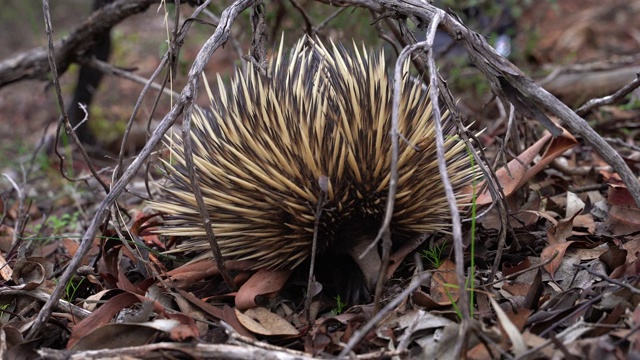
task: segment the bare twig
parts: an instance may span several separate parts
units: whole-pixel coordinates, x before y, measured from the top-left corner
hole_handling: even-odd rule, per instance
[[[143,85],[148,84],[150,80],[144,77],[137,75],[129,70],[120,68],[106,62],[94,58],[90,60],[89,65],[101,71],[106,74],[110,75],[114,75],[134,82]],[[179,97],[179,93],[163,87],[155,82],[151,81],[150,88],[161,92],[165,95],[175,98]]]
[[[11,246],[14,247],[18,242],[20,237],[22,224],[24,219],[25,209],[24,203],[25,199],[25,195],[22,189],[14,180],[9,174],[3,173],[3,175],[12,186],[16,192],[18,196],[18,205],[17,218],[14,225],[14,229],[13,233]]]
[[[249,55],[243,56],[242,58],[250,62],[255,70],[258,70],[261,75],[268,77],[267,70],[267,56],[266,43],[268,39],[267,27],[265,17],[265,5],[259,0],[252,8],[251,14],[252,38]]]
[[[174,33],[176,33],[169,43],[169,49],[162,57],[158,66],[145,85],[141,92],[135,105],[124,132],[118,158],[118,163],[115,179],[119,178],[122,174],[124,167],[124,156],[128,139],[130,133],[139,110],[142,106],[142,102],[148,91],[153,85],[155,80],[160,74],[167,64],[174,60],[173,54],[177,54],[188,32],[192,22],[187,20],[177,34],[178,21],[174,23]],[[191,17],[195,19],[205,8],[209,4],[211,0],[207,0],[201,5],[195,9]],[[171,72],[165,78],[161,87],[163,89],[167,82],[171,80]],[[155,100],[153,108],[155,109],[159,100],[159,95]],[[149,131],[151,120],[152,111],[149,118],[147,131]]]
[[[437,26],[444,15],[444,12],[438,12],[433,18],[427,40],[428,45],[428,63],[431,81],[430,88],[430,93],[433,110],[434,123],[436,129],[435,133],[437,149],[438,163],[441,178],[447,199],[451,215],[452,228],[457,280],[460,285],[459,298],[459,306],[462,316],[463,323],[469,321],[470,317],[469,300],[469,296],[464,285],[466,283],[464,253],[464,245],[462,237],[462,231],[458,206],[446,167],[446,160],[444,148],[444,141],[438,97],[438,77],[437,70],[433,54],[433,43]],[[458,356],[462,352],[456,352]]]
[[[39,349],[38,352],[43,358],[52,359],[67,359],[72,360],[110,358],[125,358],[129,357],[136,358],[164,357],[171,353],[185,354],[191,358],[228,359],[269,359],[292,360],[313,360],[314,358],[310,356],[305,356],[291,353],[282,348],[278,351],[272,350],[267,350],[255,347],[231,345],[225,344],[195,344],[184,342],[161,342],[157,343],[138,346],[128,346],[115,349],[107,349],[80,351],[57,350],[51,349]]]
[[[356,345],[383,319],[394,309],[408,296],[420,286],[423,282],[432,275],[429,273],[422,273],[416,277],[418,277],[417,281],[412,281],[411,285],[405,289],[381,310],[368,322],[364,326],[357,330],[355,332],[351,337],[345,347],[338,356],[338,358],[344,358],[348,356]]]
[[[17,295],[22,295],[30,297],[42,302],[50,301],[51,297],[47,292],[38,289],[30,290],[31,291],[13,289],[6,287],[0,289],[0,296]],[[91,312],[80,307],[72,304],[64,300],[58,300],[57,305],[56,303],[55,308],[70,314],[76,318],[83,319],[91,315]]]
[[[43,0],[43,7],[45,26],[48,39],[48,58],[57,101],[61,112],[55,137],[54,148],[55,152],[60,160],[60,172],[68,181],[78,181],[68,177],[64,168],[64,161],[65,157],[59,153],[57,146],[61,127],[64,125],[65,133],[70,136],[78,148],[92,175],[108,194],[109,188],[102,180],[98,173],[95,169],[89,157],[77,136],[75,132],[72,128],[68,117],[66,113],[62,92],[60,87],[58,73],[56,65],[51,23],[48,0]]]
[[[538,85],[529,77],[489,46],[484,38],[467,28],[451,15],[445,14],[440,27],[465,47],[472,63],[482,72],[489,81],[494,91],[506,96],[520,112],[526,112],[539,107],[556,116],[576,135],[582,136],[603,158],[610,165],[616,170],[623,180],[636,204],[640,207],[640,183],[619,154],[590,127],[588,123],[555,97]],[[368,8],[379,13],[388,12],[409,19],[419,26],[430,23],[433,18],[436,8],[424,0],[317,0],[339,6],[356,6]],[[558,131],[555,125],[543,121],[544,125],[553,133]]]
[[[231,25],[240,13],[252,5],[255,0],[237,0],[222,12],[220,25],[204,45],[197,57],[189,73],[189,82],[182,91],[180,97],[169,113],[165,116],[151,136],[148,142],[119,179],[113,186],[112,190],[100,204],[81,242],[76,254],[69,263],[67,268],[61,277],[49,300],[45,304],[38,315],[29,332],[28,338],[32,339],[36,337],[44,324],[50,317],[53,307],[63,295],[65,287],[73,277],[83,258],[91,247],[92,241],[97,232],[99,227],[109,215],[109,208],[123,192],[128,184],[160,142],[167,130],[172,126],[179,115],[183,112],[185,104],[196,95],[201,73],[205,65],[212,55],[228,38]]]
[[[605,275],[597,273],[590,268],[584,265],[580,264],[574,264],[573,266],[580,269],[585,271],[590,274],[598,277],[607,282],[629,290],[632,293],[636,295],[640,295],[640,289],[639,289],[633,285],[620,281],[611,278]]]
[[[316,283],[314,278],[315,264],[317,253],[318,234],[320,229],[322,213],[327,200],[327,191],[329,179],[325,176],[323,176],[318,179],[319,188],[320,187],[322,196],[318,200],[315,213],[314,233],[313,234],[311,254],[308,279],[307,290],[305,305],[305,310],[308,324],[310,325],[312,320],[311,317],[311,305]]]
[[[636,77],[633,81],[626,85],[622,88],[611,95],[596,99],[592,99],[575,111],[577,115],[584,116],[594,109],[602,106],[609,105],[613,104],[621,100],[640,86],[640,73],[636,73]]]
[[[625,147],[632,150],[636,151],[640,151],[640,146],[630,144],[618,138],[610,138],[606,137],[604,138],[607,142],[623,147]]]
[[[150,5],[160,0],[118,0],[106,5],[93,13],[90,17],[61,40],[55,42],[54,47],[57,51],[55,63],[60,75],[67,71],[68,66],[84,54],[94,43],[96,38],[118,23],[132,15],[146,11]],[[47,47],[40,47],[26,51],[0,62],[0,88],[15,82],[30,79],[46,80],[50,72]]]
[[[302,6],[295,0],[289,0],[290,2],[296,10],[298,10],[302,17],[304,22],[305,22],[305,29],[306,27],[305,34],[306,32],[309,36],[313,36],[315,35],[314,31],[314,27],[313,25],[310,17],[305,10],[303,6]]]
[[[233,291],[237,290],[237,286],[224,264],[224,260],[211,224],[211,219],[204,200],[199,182],[198,174],[193,159],[193,147],[191,133],[191,123],[193,107],[193,97],[186,102],[187,110],[184,114],[182,130],[183,147],[184,153],[185,165],[189,175],[190,182],[202,221],[202,225],[206,233],[210,248],[213,255],[213,259],[225,282],[229,288]]]
[[[480,288],[493,286],[493,285],[513,279],[514,279],[523,274],[543,267],[552,262],[558,254],[557,251],[551,258],[534,266],[528,268],[508,275],[500,279],[484,284],[477,286]]]
[[[314,33],[318,33],[324,29],[328,24],[330,22],[348,8],[341,8],[336,11],[330,15],[318,25],[313,28]]]
[[[242,47],[236,36],[235,37],[232,30],[229,37],[228,42],[230,42],[232,47],[237,54],[238,58],[242,58],[243,54]],[[220,18],[214,14],[209,10],[205,8],[202,12],[203,14],[213,20],[216,27],[220,23]],[[203,3],[201,7],[208,7],[209,0],[205,3]]]

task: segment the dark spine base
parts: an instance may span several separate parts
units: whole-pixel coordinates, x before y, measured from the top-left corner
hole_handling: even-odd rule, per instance
[[[366,304],[372,302],[381,265],[379,246],[370,250],[362,260],[360,257],[376,237],[380,221],[377,217],[356,216],[340,226],[335,234],[332,242],[318,257],[316,272],[317,277],[323,285],[327,288],[329,296],[334,297],[339,295],[342,302],[348,305]]]
[[[348,307],[356,305],[367,304],[373,301],[373,297],[367,286],[367,282],[365,276],[354,260],[347,254],[341,254],[331,253],[321,255],[316,258],[316,264],[314,273],[314,277],[322,286],[321,294],[317,294],[317,299],[324,299],[329,303],[336,300],[338,296],[341,303]],[[292,298],[293,294],[299,294],[300,290],[305,288],[308,279],[309,261],[305,261],[299,266],[295,268],[284,295],[285,298]],[[330,307],[324,310],[329,310],[335,306]]]

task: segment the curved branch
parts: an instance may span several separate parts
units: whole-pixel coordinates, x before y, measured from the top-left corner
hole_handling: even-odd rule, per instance
[[[220,23],[211,37],[207,41],[198,55],[189,73],[189,82],[183,89],[177,102],[163,119],[151,136],[149,140],[140,153],[113,186],[111,191],[100,204],[83,237],[77,252],[60,278],[50,298],[40,311],[28,334],[28,338],[32,339],[37,336],[44,325],[51,315],[53,308],[64,293],[65,287],[73,277],[83,258],[91,247],[92,242],[102,224],[110,213],[109,209],[124,191],[126,187],[134,177],[177,118],[183,111],[186,104],[192,101],[197,92],[197,88],[205,65],[215,51],[225,43],[229,37],[230,27],[241,12],[254,4],[256,0],[237,0],[222,12]]]
[[[541,109],[558,117],[573,134],[583,137],[595,150],[621,177],[637,206],[640,207],[640,182],[619,154],[580,117],[571,109],[547,91],[537,84],[517,67],[498,53],[479,35],[467,28],[457,19],[447,13],[440,23],[439,27],[464,46],[472,63],[480,70],[489,81],[494,92],[501,97],[515,106],[521,113],[538,121],[556,136],[560,130],[544,114]],[[411,19],[418,27],[424,27],[432,21],[437,8],[423,0],[317,0],[336,6],[357,6],[367,8],[391,17]]]
[[[54,43],[56,51],[55,63],[60,75],[64,73],[70,65],[83,56],[91,47],[99,36],[130,16],[146,11],[151,4],[159,2],[159,0],[117,0],[112,3],[103,7],[96,11],[80,25],[73,30],[69,35]],[[50,76],[50,69],[48,61],[48,48],[44,46],[23,52],[0,62],[0,87],[24,80],[32,79],[45,80]]]

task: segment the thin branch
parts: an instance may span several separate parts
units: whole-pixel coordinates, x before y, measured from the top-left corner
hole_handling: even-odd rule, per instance
[[[3,172],[2,176],[3,175],[12,186],[16,192],[18,196],[18,201],[17,218],[14,225],[14,231],[13,231],[11,247],[15,247],[18,242],[20,238],[22,224],[24,217],[25,211],[24,202],[25,198],[25,194],[21,187],[17,184],[9,174]]]
[[[175,98],[179,97],[179,93],[166,88],[142,76],[136,74],[129,70],[121,68],[95,58],[92,58],[87,64],[99,70],[105,74],[110,75],[117,76],[121,78],[126,79],[138,84],[145,85],[150,82],[150,88],[157,91],[161,92],[165,95]]]
[[[193,97],[186,104],[187,110],[184,114],[182,130],[182,134],[185,165],[189,176],[189,180],[192,188],[202,222],[202,225],[206,233],[207,237],[214,260],[219,271],[228,287],[233,291],[237,291],[237,286],[233,280],[225,265],[211,222],[211,217],[204,200],[199,182],[199,176],[193,158],[193,142],[191,134],[191,124],[193,104]]]
[[[302,17],[305,24],[305,29],[306,27],[305,33],[306,33],[310,36],[314,36],[314,27],[311,20],[311,17],[308,15],[303,6],[302,6],[295,0],[289,0],[290,2],[296,10],[298,10]]]
[[[412,281],[411,285],[404,290],[384,307],[381,311],[377,312],[373,318],[363,326],[354,332],[345,347],[338,356],[339,359],[346,358],[352,351],[355,346],[366,337],[367,334],[383,319],[392,311],[414,291],[428,278],[432,275],[429,273],[422,273],[422,274],[416,276],[418,277],[417,281]]]
[[[56,56],[52,34],[53,33],[50,16],[48,0],[43,0],[43,9],[46,33],[48,38],[48,49],[47,56],[49,64],[53,83],[56,95],[56,99],[59,107],[61,115],[58,121],[58,126],[56,132],[54,144],[54,149],[56,154],[60,160],[60,172],[68,181],[78,181],[79,179],[70,179],[65,172],[64,165],[65,158],[58,150],[58,142],[61,127],[64,126],[65,132],[74,142],[77,146],[92,175],[103,188],[106,194],[109,192],[109,188],[101,178],[93,165],[91,159],[82,145],[71,125],[68,116],[66,112],[61,90],[56,62],[55,60]]]
[[[470,30],[449,14],[445,14],[443,20],[439,26],[465,47],[471,61],[485,76],[489,81],[493,90],[505,97],[521,112],[528,113],[539,107],[556,116],[569,128],[573,134],[583,137],[621,177],[628,189],[636,204],[640,207],[640,183],[619,154],[590,127],[586,121],[555,97],[535,83],[532,79],[493,49],[482,36]],[[387,11],[398,17],[406,17],[417,25],[422,26],[431,22],[437,9],[426,1],[412,0],[317,0],[337,6],[357,6],[371,9],[380,13]],[[532,114],[536,120],[540,121],[553,133],[558,131],[555,125],[544,121],[537,117],[540,113]]]
[[[619,146],[627,148],[634,151],[640,151],[640,146],[630,144],[618,138],[611,138],[605,137],[604,139],[608,142]]]
[[[640,289],[633,285],[620,281],[611,278],[605,275],[598,273],[594,271],[590,268],[584,265],[580,264],[575,264],[572,266],[583,270],[590,274],[598,277],[604,281],[618,286],[624,288],[628,290],[635,295],[640,295]]]
[[[456,271],[457,280],[460,285],[458,306],[460,310],[462,321],[459,331],[460,338],[455,347],[454,353],[456,357],[461,357],[466,347],[466,336],[471,318],[470,307],[470,298],[465,286],[466,282],[465,272],[464,249],[460,216],[455,194],[447,171],[446,158],[444,148],[444,141],[438,97],[438,75],[435,61],[433,53],[433,44],[437,27],[444,15],[444,11],[438,11],[433,17],[427,36],[426,46],[428,47],[428,53],[427,58],[430,77],[430,95],[433,111],[433,118],[436,130],[435,133],[437,149],[438,165],[443,186],[446,196],[451,216],[452,229]]]
[[[164,68],[172,59],[171,55],[179,51],[179,44],[183,44],[187,33],[192,23],[191,21],[186,21],[181,29],[178,36],[174,37],[170,43],[169,49],[162,57],[159,64],[154,72],[151,76],[141,92],[135,105],[126,127],[122,140],[118,158],[118,164],[115,179],[119,178],[122,174],[124,167],[124,158],[126,147],[128,143],[128,138],[139,110],[142,106],[142,102],[155,80],[160,74]],[[194,10],[191,18],[195,18],[209,4],[210,0],[208,0]],[[154,111],[150,112],[147,130],[150,131],[151,118],[159,101],[159,95],[155,100],[153,107]],[[168,73],[161,86],[163,90],[170,78]],[[145,185],[148,189],[148,184],[145,179]]]
[[[327,193],[329,180],[326,176],[322,176],[318,179],[318,183],[321,190],[321,196],[318,200],[315,213],[314,233],[313,234],[311,254],[308,279],[307,290],[305,305],[305,310],[308,324],[310,325],[312,321],[311,316],[311,307],[313,295],[315,288],[314,286],[316,283],[314,279],[314,274],[317,252],[318,234],[320,229],[322,213],[327,200]]]
[[[88,49],[95,43],[95,39],[109,29],[123,20],[133,15],[146,11],[151,4],[159,2],[161,0],[118,0],[106,5],[93,13],[90,17],[61,40],[55,42],[54,47],[57,51],[55,62],[59,74],[63,74],[71,63],[76,62],[78,58],[87,53]],[[47,47],[39,47],[21,53],[0,62],[0,88],[18,81],[32,79],[47,80],[50,73]]]
[[[30,297],[42,302],[46,302],[50,301],[51,297],[48,293],[42,290],[38,289],[31,290],[29,291],[12,289],[8,287],[0,288],[0,296],[13,296],[17,295],[26,296]],[[93,313],[81,307],[72,304],[64,300],[58,300],[57,305],[56,303],[55,308],[70,314],[76,318],[81,320],[87,317]]]
[[[636,77],[633,81],[626,85],[622,88],[611,95],[600,98],[590,100],[585,104],[575,111],[577,115],[584,116],[594,109],[602,106],[609,105],[616,103],[621,100],[640,86],[640,73],[636,73]]]
[[[110,213],[109,209],[133,178],[162,139],[167,130],[172,126],[179,115],[183,112],[186,102],[196,95],[200,77],[205,65],[217,49],[225,43],[229,35],[230,27],[241,12],[254,4],[255,0],[237,0],[222,13],[220,25],[204,45],[197,57],[189,73],[189,82],[182,91],[180,97],[169,113],[165,116],[151,136],[147,143],[122,176],[113,186],[112,190],[100,204],[81,242],[76,254],[69,263],[67,268],[60,278],[50,298],[41,309],[28,334],[27,339],[33,339],[38,336],[44,324],[48,321],[54,306],[63,295],[65,288],[72,278],[89,250],[100,225],[106,220]]]

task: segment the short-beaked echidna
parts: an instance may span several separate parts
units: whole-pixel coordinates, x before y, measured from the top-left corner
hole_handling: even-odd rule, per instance
[[[211,110],[198,110],[192,121],[191,139],[194,145],[194,164],[215,235],[224,259],[253,260],[256,268],[295,268],[311,256],[317,202],[326,195],[318,231],[318,254],[342,253],[354,258],[375,238],[383,217],[388,194],[391,157],[392,80],[387,74],[383,53],[373,54],[332,44],[328,46],[304,37],[287,56],[283,55],[282,45],[268,66],[268,77],[249,65],[247,72],[237,71],[229,91],[218,75],[219,97],[212,98]],[[450,216],[438,168],[431,107],[427,87],[411,78],[407,63],[404,68],[399,118],[400,143],[398,169],[399,174],[395,208],[391,226],[394,237],[437,231],[447,231],[450,227]],[[152,203],[153,208],[166,214],[164,224],[158,231],[162,234],[187,238],[178,246],[178,250],[195,252],[208,257],[211,253],[185,165],[183,142],[179,139],[170,143],[171,163],[166,162],[168,181],[163,199]],[[448,171],[454,190],[460,194],[474,176],[465,145],[456,135],[455,128],[445,117],[443,121]],[[370,289],[378,277],[375,262],[366,266],[364,280]],[[328,184],[323,191],[319,182],[322,177]],[[362,270],[362,261],[356,260]]]

